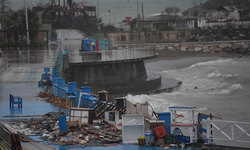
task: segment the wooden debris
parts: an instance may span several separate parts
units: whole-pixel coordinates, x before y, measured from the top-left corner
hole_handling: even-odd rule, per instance
[[[55,106],[62,109],[70,109],[71,107],[71,103],[69,102],[70,103],[66,103],[66,100],[62,98],[55,96],[51,93],[47,93],[43,92],[40,91],[38,95],[35,97],[46,98],[42,101],[46,101],[46,103],[50,103]]]
[[[67,126],[68,128],[72,126],[82,127],[81,126],[81,120],[79,118],[78,120],[72,121],[67,121]]]

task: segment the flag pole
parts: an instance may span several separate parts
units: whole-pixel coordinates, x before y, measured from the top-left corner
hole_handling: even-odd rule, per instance
[[[109,10],[109,23],[111,26],[111,12],[110,11],[112,10]]]

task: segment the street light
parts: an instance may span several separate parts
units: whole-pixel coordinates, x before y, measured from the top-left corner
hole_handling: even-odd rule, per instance
[[[25,9],[26,23],[27,37],[27,43],[29,46],[29,30],[28,32],[29,29],[28,24],[28,20],[27,9],[27,5],[26,0],[23,0],[25,5]]]

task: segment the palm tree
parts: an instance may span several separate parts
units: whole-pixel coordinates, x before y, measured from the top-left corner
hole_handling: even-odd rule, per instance
[[[95,32],[93,33],[98,32],[98,27],[102,28],[100,27],[104,26],[104,23],[102,23],[102,18],[95,18],[97,17],[90,19],[89,26],[90,31]]]

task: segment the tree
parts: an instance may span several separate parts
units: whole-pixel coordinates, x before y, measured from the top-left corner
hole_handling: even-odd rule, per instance
[[[15,12],[13,12],[10,16],[9,15],[7,20],[5,20],[6,27],[9,29],[15,29],[22,30],[26,30],[26,20],[25,11],[26,10],[22,9]],[[39,25],[38,20],[39,20],[35,12],[31,11],[31,9],[28,9],[27,11],[28,17],[28,21],[29,29],[31,30],[35,30],[39,28]]]
[[[96,16],[95,18],[91,18],[89,22],[89,30],[93,32],[98,32],[98,27],[102,28],[100,27],[104,26],[104,23],[102,22],[102,18],[99,18],[99,20]]]
[[[26,10],[22,9],[15,12],[13,12],[9,17],[8,15],[8,19],[5,20],[6,29],[17,30],[26,30],[26,20],[25,11]],[[39,29],[39,25],[38,20],[39,20],[35,12],[34,12],[29,9],[27,11],[28,16],[28,20],[29,30],[35,30]],[[35,37],[34,38],[34,33],[30,32],[29,33],[29,34],[31,42],[33,42]],[[17,33],[15,31],[14,35],[15,41],[17,41],[16,37],[18,37]]]
[[[191,4],[194,6],[197,6],[203,4],[203,0],[193,0]]]
[[[166,7],[163,13],[162,14],[162,20],[167,22],[167,25],[171,27],[174,27],[174,23],[175,24],[178,17],[178,13],[181,11],[180,8],[176,7],[178,6],[173,6],[171,7]]]
[[[1,4],[0,10],[1,8],[1,13],[2,13],[8,9],[10,9],[10,6],[9,5],[11,4],[9,0],[0,0],[0,6]]]

